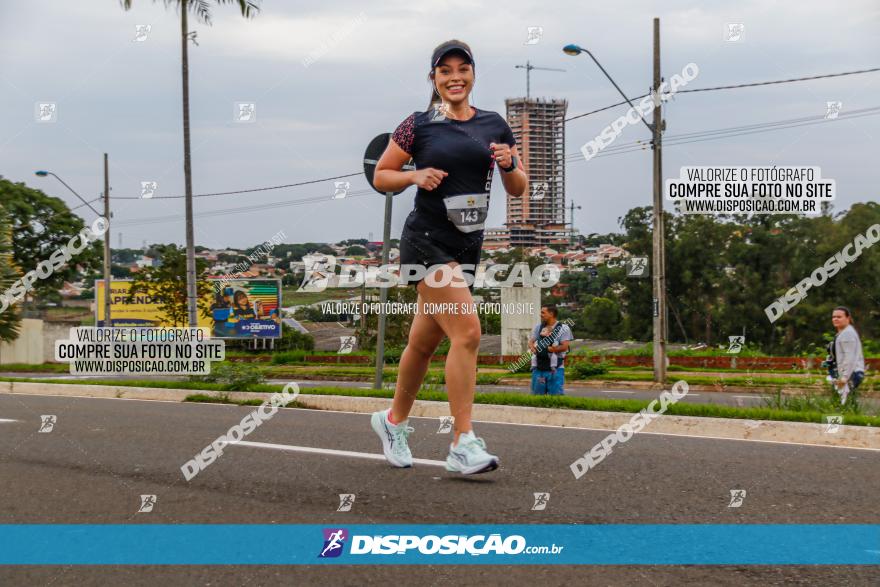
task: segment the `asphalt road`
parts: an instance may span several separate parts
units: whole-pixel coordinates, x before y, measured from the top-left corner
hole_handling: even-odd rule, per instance
[[[880,452],[767,443],[689,438],[644,433],[619,446],[598,467],[576,481],[568,465],[606,435],[606,431],[482,423],[474,427],[501,461],[500,469],[490,474],[463,479],[431,464],[400,471],[363,455],[380,455],[379,441],[369,427],[368,415],[291,409],[283,410],[246,438],[248,442],[349,451],[360,455],[296,452],[253,446],[235,445],[188,483],[179,467],[253,409],[226,405],[0,394],[0,509],[5,523],[310,523],[321,524],[388,523],[880,523]],[[0,569],[0,585],[99,585],[123,581],[128,584],[249,585],[273,584],[346,585],[383,584],[389,581],[431,584],[523,584],[566,585],[771,584],[878,585],[880,580],[879,566],[857,567],[598,567],[549,565],[545,567],[448,566],[354,567],[8,567]],[[443,461],[451,436],[437,433],[440,420],[416,418],[411,444],[415,458]],[[141,494],[156,494],[158,503],[151,513],[137,513]],[[547,510],[532,512],[533,492],[551,492]],[[341,492],[357,495],[351,512],[336,512]],[[730,489],[746,489],[747,496],[741,508],[729,508]],[[51,433],[38,433],[42,414],[56,415],[57,421]]]

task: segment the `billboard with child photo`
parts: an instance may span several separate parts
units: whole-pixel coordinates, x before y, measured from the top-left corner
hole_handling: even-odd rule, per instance
[[[280,306],[281,302],[281,282],[276,279],[212,279],[212,303],[210,309],[212,321],[212,336],[220,338],[279,338],[281,334]]]

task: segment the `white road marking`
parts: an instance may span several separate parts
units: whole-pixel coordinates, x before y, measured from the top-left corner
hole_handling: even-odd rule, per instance
[[[682,434],[662,432],[651,432],[642,430],[637,434],[642,435],[649,435],[668,436],[708,440],[736,441],[765,443],[851,450],[858,450],[880,452],[880,448],[827,445],[811,443],[767,440],[744,438],[734,438],[706,435]],[[134,402],[152,402],[167,403],[185,406],[213,406],[221,408],[239,408],[238,404],[225,404],[210,402],[185,402],[177,400],[153,400],[134,398],[105,398],[90,396],[43,394],[30,393],[26,394],[12,394],[5,392],[0,392],[0,396],[5,395],[32,396],[39,397],[88,399],[101,400],[118,400]],[[502,422],[487,420],[473,420],[474,422],[503,425],[550,428],[561,430],[583,430],[603,432],[613,432],[617,429],[607,428],[596,428],[539,424]],[[292,408],[286,407],[282,409],[292,412],[300,411],[323,415],[346,414],[368,416],[369,413],[346,410],[333,410],[305,408]],[[437,421],[440,417],[414,416],[409,418]],[[775,421],[760,421],[770,424]],[[439,461],[428,461],[435,464]],[[383,459],[384,456],[376,455]],[[414,459],[415,462],[422,459]]]
[[[632,391],[611,390],[601,390],[602,393],[612,393],[629,394],[633,394],[636,392]]]
[[[0,418],[0,423],[5,423],[16,422],[19,420],[11,419],[6,419]]]
[[[314,447],[309,447],[269,443],[248,441],[241,440],[236,442],[230,442],[230,445],[237,445],[288,451],[347,457],[360,458],[384,461],[385,457],[381,454],[329,449]],[[446,467],[445,461],[440,461],[414,458],[412,463],[421,465]]]

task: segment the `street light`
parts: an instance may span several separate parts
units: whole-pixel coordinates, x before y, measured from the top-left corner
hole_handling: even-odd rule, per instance
[[[111,269],[110,233],[108,228],[104,235],[104,258],[103,262],[104,284],[104,322],[105,326],[112,326],[110,309]],[[53,176],[98,216],[103,216],[96,210],[70,186],[54,173],[46,170],[37,170],[34,175],[41,177]],[[107,170],[107,155],[105,154],[104,159],[105,181],[105,192],[104,196],[105,204],[105,212],[104,217],[108,222],[110,217],[109,206],[109,192]]]
[[[653,371],[655,384],[662,385],[666,378],[666,308],[665,285],[665,233],[661,184],[662,178],[662,159],[661,154],[662,132],[665,126],[662,117],[660,102],[657,98],[660,92],[661,78],[660,71],[659,18],[653,18],[653,89],[654,99],[653,120],[650,124],[643,118],[640,111],[625,94],[591,52],[577,44],[569,44],[563,47],[563,52],[574,57],[586,52],[624,99],[639,115],[640,119],[652,133],[653,167],[653,235],[652,258],[653,314]]]
[[[645,125],[653,132],[654,129],[652,125],[645,121],[638,109],[634,106],[632,102],[621,89],[602,66],[591,52],[575,44],[569,44],[563,47],[563,52],[571,56],[576,56],[582,53],[587,53],[594,62],[617,90],[628,104],[639,113],[640,118]]]
[[[50,175],[54,177],[61,183],[87,206],[93,211],[96,215],[101,216],[101,214],[91,206],[91,204],[84,199],[74,190],[65,182],[58,176],[54,173],[49,171],[43,170],[35,171],[35,175],[41,177],[46,177]]]

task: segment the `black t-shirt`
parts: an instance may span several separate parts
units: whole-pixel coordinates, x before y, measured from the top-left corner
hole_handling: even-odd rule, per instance
[[[434,110],[413,113],[400,124],[392,135],[394,142],[412,157],[417,169],[432,167],[449,173],[432,192],[418,188],[413,211],[408,216],[405,227],[413,231],[429,232],[432,238],[451,246],[458,246],[482,239],[484,214],[478,219],[475,211],[447,209],[452,206],[449,196],[466,196],[459,199],[474,205],[474,195],[478,201],[484,196],[487,209],[495,163],[491,158],[490,143],[516,145],[513,132],[503,117],[497,113],[472,107],[476,114],[469,119],[461,121],[448,118],[436,119]],[[470,213],[469,224],[461,224],[467,232],[463,232],[449,217],[457,218],[458,213],[464,218]]]

